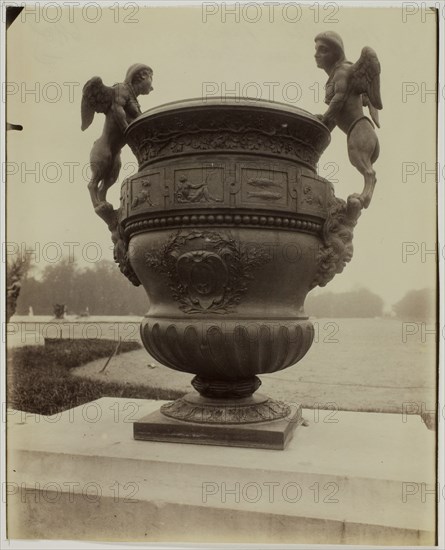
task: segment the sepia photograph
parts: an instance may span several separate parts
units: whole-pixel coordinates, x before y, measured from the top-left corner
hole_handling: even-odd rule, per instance
[[[296,2],[50,1],[2,2],[2,12],[2,337],[1,548],[132,548],[216,548],[443,547],[444,486],[443,447],[445,413],[443,367],[445,332],[443,321],[444,227],[444,5],[437,2]]]

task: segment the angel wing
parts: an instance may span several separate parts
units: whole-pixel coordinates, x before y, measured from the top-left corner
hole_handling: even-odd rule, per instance
[[[100,113],[107,113],[112,104],[114,93],[113,88],[104,85],[102,79],[96,76],[92,78],[84,85],[82,93],[81,112],[81,116],[82,122],[81,129],[84,130],[90,126],[93,120],[95,112]]]
[[[362,104],[364,107],[368,107],[371,117],[373,121],[379,129],[380,128],[379,115],[379,114],[378,110],[374,107],[366,93],[362,93]]]
[[[352,92],[359,94],[363,94],[363,105],[369,107],[370,113],[373,120],[379,128],[378,111],[383,108],[380,92],[380,74],[381,70],[378,58],[374,50],[369,47],[363,47],[359,60],[350,67],[349,85]]]

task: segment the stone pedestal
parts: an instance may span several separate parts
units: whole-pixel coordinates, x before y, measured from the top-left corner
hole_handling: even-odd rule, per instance
[[[195,392],[162,406],[160,410],[147,415],[134,423],[134,438],[138,440],[217,445],[233,447],[242,447],[283,450],[292,436],[294,430],[302,421],[301,406],[291,407],[280,401],[276,401],[261,394],[239,399],[207,399]]]
[[[161,402],[104,398],[53,417],[35,416],[10,410],[8,417],[8,537],[159,542],[220,542],[312,544],[434,545],[435,513],[434,495],[428,492],[434,486],[435,438],[418,416],[403,422],[402,415],[346,412],[322,415],[320,411],[302,410],[308,426],[300,426],[284,451],[134,441],[133,422],[159,409]]]

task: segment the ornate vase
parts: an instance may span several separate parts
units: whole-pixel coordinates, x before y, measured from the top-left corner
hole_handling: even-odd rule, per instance
[[[330,131],[311,113],[283,104],[234,98],[175,102],[149,110],[129,125],[125,137],[139,163],[139,173],[123,181],[119,219],[126,254],[120,258],[120,268],[134,284],[143,284],[151,303],[141,326],[142,341],[150,354],[166,367],[195,375],[192,382],[195,391],[134,424],[134,436],[139,439],[282,448],[301,419],[300,409],[255,393],[261,383],[257,375],[279,371],[297,363],[309,350],[315,332],[303,309],[306,295],[313,286],[326,284],[352,255],[348,249],[353,233],[337,235],[338,247],[331,238],[340,228],[326,228],[333,211],[345,216],[345,203],[334,197],[331,183],[315,174],[317,162],[330,141]]]

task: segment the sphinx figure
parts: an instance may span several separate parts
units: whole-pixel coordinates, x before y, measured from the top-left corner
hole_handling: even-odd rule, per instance
[[[129,68],[123,83],[118,83],[111,87],[104,85],[102,79],[97,76],[90,79],[83,87],[81,110],[82,125],[80,129],[85,130],[91,125],[95,113],[105,113],[105,122],[102,134],[94,143],[90,155],[91,178],[88,187],[95,212],[107,223],[114,245],[114,257],[121,270],[135,285],[139,283],[127,261],[124,244],[118,222],[118,211],[105,199],[109,189],[118,179],[121,166],[121,151],[126,143],[125,132],[129,124],[142,114],[140,106],[137,99],[139,95],[148,95],[152,90],[153,71],[148,65],[136,63]]]
[[[153,71],[149,66],[137,63],[133,65],[128,69],[124,82],[116,84],[112,87],[105,86],[100,77],[93,77],[84,85],[81,104],[82,130],[86,130],[92,123],[95,113],[105,113],[105,122],[102,134],[94,143],[90,156],[92,175],[88,186],[93,204],[95,208],[105,201],[108,189],[117,181],[121,166],[120,154],[125,142],[124,133],[130,122],[142,114],[137,97],[141,94],[149,94],[153,89],[152,85]]]
[[[347,135],[347,141],[348,153],[351,164],[364,176],[364,188],[361,194],[351,195],[348,200],[349,204],[360,202],[362,208],[367,208],[371,201],[376,181],[376,176],[373,166],[379,155],[379,145],[377,136],[374,130],[374,124],[380,128],[378,110],[382,109],[382,101],[380,95],[380,63],[374,50],[369,47],[363,47],[359,60],[354,64],[346,60],[344,50],[343,42],[340,36],[331,30],[316,35],[315,40],[315,59],[318,67],[324,69],[329,76],[326,86],[326,94],[325,101],[329,106],[327,111],[322,115],[318,115],[319,119],[331,130],[337,126]],[[368,107],[371,119],[364,115],[363,107]]]

